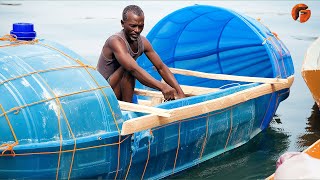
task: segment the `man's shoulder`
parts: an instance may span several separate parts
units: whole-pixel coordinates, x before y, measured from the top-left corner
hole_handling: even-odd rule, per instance
[[[113,35],[109,37],[107,41],[108,41],[108,44],[119,44],[120,42],[120,44],[124,43],[121,37],[117,35]]]
[[[140,38],[144,46],[148,45],[149,44],[150,44],[149,40],[144,36],[140,35]]]
[[[117,39],[121,38],[120,37],[120,32],[116,32],[118,33],[115,33],[111,35],[107,38],[107,41]]]
[[[141,35],[140,36],[141,40],[145,41],[149,41],[148,40],[145,36]]]

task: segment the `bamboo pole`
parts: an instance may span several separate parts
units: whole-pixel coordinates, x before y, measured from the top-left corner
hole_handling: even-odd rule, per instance
[[[288,88],[292,85],[294,78],[292,75],[287,80],[288,83],[277,84],[271,85],[273,84],[262,84],[258,86],[234,93],[226,96],[211,100],[191,105],[189,105],[167,111],[172,116],[168,117],[161,117],[157,115],[153,114],[140,117],[129,120],[123,123],[122,128],[121,135],[125,135],[160,126],[184,119],[185,119],[203,114],[222,109],[244,102],[258,97],[278,91],[284,89]]]
[[[286,79],[274,78],[265,78],[257,77],[239,76],[233,75],[219,74],[207,73],[196,71],[187,70],[174,68],[169,68],[171,72],[175,74],[179,74],[183,75],[192,76],[210,79],[221,80],[229,80],[241,82],[253,82],[262,83],[275,84],[279,84],[288,83],[288,80]]]

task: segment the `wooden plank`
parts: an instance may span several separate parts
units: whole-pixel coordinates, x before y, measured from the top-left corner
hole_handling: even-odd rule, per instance
[[[147,106],[151,106],[151,101],[150,100],[146,100],[138,99],[138,104]]]
[[[168,111],[172,115],[168,118],[162,117],[155,115],[148,115],[132,119],[127,121],[123,123],[122,128],[121,135],[125,135],[160,126],[184,119],[196,116],[210,112],[226,108],[249,100],[277,91],[288,88],[292,85],[294,79],[293,75],[288,78],[288,83],[282,84],[262,84],[258,86],[251,88],[232,94],[226,96],[211,100],[195,104],[173,109]]]
[[[180,85],[180,86],[187,97],[188,96],[193,96],[206,94],[218,91],[221,89],[217,88],[210,88],[204,87],[192,86],[184,85]]]
[[[138,95],[147,96],[151,97],[151,101],[149,102],[152,102],[148,105],[153,106],[154,106],[158,104],[161,104],[163,101],[164,97],[162,93],[163,92],[158,91],[154,91],[148,90],[139,89],[135,88],[134,91],[134,93]]]
[[[195,71],[181,69],[173,68],[169,68],[171,72],[175,74],[179,74],[183,75],[192,76],[210,79],[221,80],[228,80],[242,82],[255,82],[259,83],[278,84],[283,84],[288,83],[288,80],[286,79],[274,78],[263,78],[257,77],[239,76],[231,75],[219,74],[207,73]]]
[[[219,90],[221,89],[217,88],[213,88],[201,87],[196,86],[180,85],[180,86],[184,92],[187,97],[189,96],[193,96],[205,94],[218,91]],[[135,94],[144,96],[148,96],[152,97],[161,98],[163,99],[163,94],[159,91],[155,91],[139,89],[135,88],[134,91]]]
[[[135,112],[150,113],[156,116],[166,117],[170,117],[171,116],[168,110],[163,109],[154,107],[147,106],[136,104],[126,102],[122,101],[118,101],[121,109],[124,110],[133,111]]]
[[[135,88],[134,91],[135,94],[144,96],[148,96],[153,97],[162,98],[164,97],[162,93],[163,92],[158,91],[154,91],[148,90],[139,89]]]

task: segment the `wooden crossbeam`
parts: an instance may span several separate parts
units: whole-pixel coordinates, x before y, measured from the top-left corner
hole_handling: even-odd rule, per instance
[[[258,86],[234,93],[226,96],[211,100],[191,105],[189,105],[167,111],[171,116],[169,117],[161,117],[157,115],[153,114],[140,117],[129,120],[124,122],[122,126],[121,135],[125,135],[130,134],[144,130],[160,126],[184,119],[185,119],[214,111],[223,109],[246,101],[268,94],[284,89],[288,88],[292,85],[294,78],[292,75],[287,80],[288,83],[266,84],[262,84]]]
[[[194,86],[182,85],[180,85],[180,86],[187,97],[188,96],[193,96],[205,94],[218,91],[219,90],[221,89],[216,88],[210,88]],[[163,98],[163,94],[159,91],[144,90],[142,89],[135,88],[134,91],[135,94],[145,96],[155,97],[159,98]]]
[[[242,82],[255,82],[259,83],[278,84],[283,84],[288,83],[288,80],[287,79],[275,78],[267,78],[255,77],[241,76],[231,75],[219,74],[207,73],[196,71],[187,70],[175,68],[169,68],[171,72],[175,74],[179,74],[183,75],[192,76],[210,79],[221,80],[228,80]]]
[[[219,91],[221,89],[217,88],[210,88],[204,87],[192,86],[184,85],[180,85],[180,86],[187,97],[188,96],[192,96],[201,95],[213,92]]]
[[[135,87],[134,92],[136,95],[147,96],[153,97],[162,98],[164,97],[162,93],[160,91],[156,91],[146,90],[136,88]]]
[[[144,105],[154,106],[163,102],[164,98],[163,94],[159,91],[155,91],[139,89],[135,88],[134,91],[134,93],[138,95],[147,96],[151,97],[151,98],[150,102],[147,102],[149,103]],[[212,88],[200,87],[194,86],[180,85],[180,86],[187,97],[192,96],[200,95],[218,91],[219,90],[221,89],[216,88]],[[140,102],[139,103],[140,105]]]
[[[150,113],[157,116],[164,117],[169,117],[171,116],[168,110],[163,109],[159,108],[153,107],[142,105],[130,103],[122,101],[118,101],[121,109],[135,112]]]

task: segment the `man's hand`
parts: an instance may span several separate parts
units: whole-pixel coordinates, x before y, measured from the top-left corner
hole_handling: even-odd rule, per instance
[[[176,90],[167,84],[166,83],[162,83],[163,85],[161,89],[161,91],[164,96],[165,101],[167,101],[174,100],[175,98]]]
[[[183,93],[179,93],[174,97],[177,99],[181,99],[186,97],[184,93],[182,92]]]

